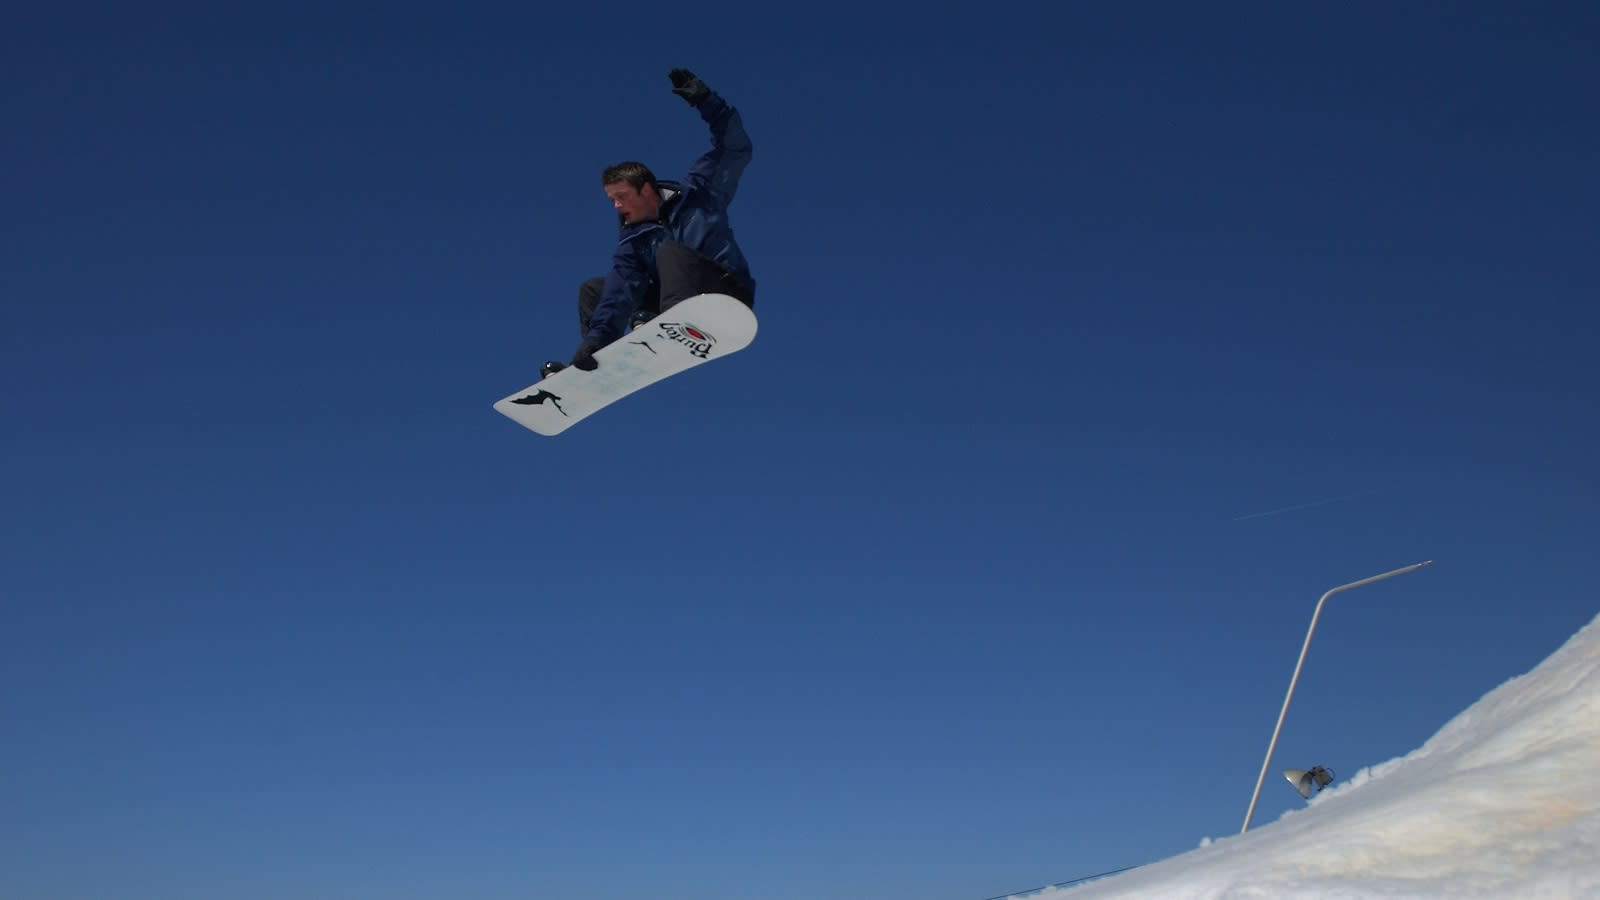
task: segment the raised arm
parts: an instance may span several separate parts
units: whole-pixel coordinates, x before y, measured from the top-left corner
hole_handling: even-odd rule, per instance
[[[685,180],[689,187],[707,191],[724,207],[732,203],[741,175],[753,156],[752,144],[744,128],[740,113],[687,69],[673,69],[669,76],[674,86],[673,91],[697,109],[710,128],[713,146],[693,164]]]

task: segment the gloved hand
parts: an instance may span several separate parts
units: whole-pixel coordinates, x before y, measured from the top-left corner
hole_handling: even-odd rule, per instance
[[[585,338],[576,350],[571,361],[572,366],[582,371],[593,371],[599,366],[594,357],[594,353],[600,349],[599,345]]]
[[[681,97],[692,106],[698,107],[711,93],[709,88],[692,71],[681,68],[675,68],[670,71],[669,76],[673,85],[673,92]]]

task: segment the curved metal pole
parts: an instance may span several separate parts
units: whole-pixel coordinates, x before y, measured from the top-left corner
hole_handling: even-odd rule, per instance
[[[1277,721],[1267,751],[1240,833],[1247,831],[1250,826],[1281,730],[1319,618],[1326,601],[1335,594],[1402,574],[1406,574],[1432,564],[1432,559],[1336,587],[1323,594],[1316,606]]]

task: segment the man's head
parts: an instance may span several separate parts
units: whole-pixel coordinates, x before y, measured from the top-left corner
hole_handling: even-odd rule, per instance
[[[605,192],[626,225],[656,218],[661,202],[654,174],[644,165],[637,162],[623,162],[609,167],[603,172],[602,179]]]

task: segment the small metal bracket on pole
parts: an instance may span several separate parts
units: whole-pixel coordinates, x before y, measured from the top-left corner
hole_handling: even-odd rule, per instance
[[[1432,564],[1432,559],[1336,587],[1323,594],[1316,606],[1275,727],[1267,751],[1240,833],[1246,832],[1250,826],[1281,730],[1317,624],[1324,605],[1329,598],[1335,594],[1396,576],[1409,573]]]

